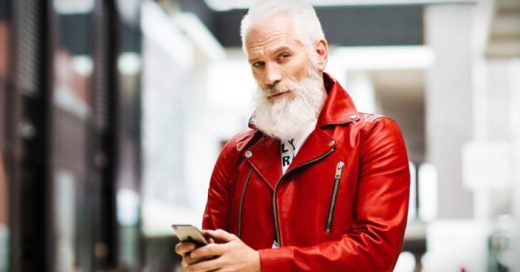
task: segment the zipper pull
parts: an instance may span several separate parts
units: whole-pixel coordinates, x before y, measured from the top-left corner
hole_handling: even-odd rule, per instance
[[[334,185],[330,204],[329,209],[326,225],[325,232],[330,233],[332,225],[333,216],[336,202],[337,196],[339,189],[340,182],[341,180],[342,170],[344,166],[344,162],[343,161],[339,161],[336,166],[336,169],[334,181]]]
[[[340,179],[341,177],[341,173],[344,166],[344,162],[342,161],[340,161],[337,163],[335,175],[335,179]]]

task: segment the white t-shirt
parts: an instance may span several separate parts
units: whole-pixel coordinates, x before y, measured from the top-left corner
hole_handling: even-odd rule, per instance
[[[294,159],[296,155],[300,148],[311,133],[315,128],[318,120],[316,120],[303,130],[303,132],[295,138],[287,140],[282,140],[280,144],[281,157],[282,169],[282,174],[284,174]]]

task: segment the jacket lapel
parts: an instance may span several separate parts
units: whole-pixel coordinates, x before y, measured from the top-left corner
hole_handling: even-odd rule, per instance
[[[303,145],[298,152],[295,157],[293,161],[285,173],[289,173],[293,169],[309,163],[325,155],[332,150],[336,146],[336,142],[328,135],[319,128],[316,128],[309,136],[305,141]]]
[[[264,137],[252,146],[244,153],[247,161],[250,163],[255,170],[273,191],[276,183],[280,178],[281,176],[280,140],[270,137]]]

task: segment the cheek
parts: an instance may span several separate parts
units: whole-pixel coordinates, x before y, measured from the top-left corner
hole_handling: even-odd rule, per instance
[[[300,59],[295,59],[292,64],[288,67],[291,70],[287,72],[289,72],[295,80],[299,81],[307,76],[307,72],[310,65],[310,63],[307,59],[303,58],[298,58]]]
[[[261,92],[264,93],[266,88],[266,86],[263,81],[262,79],[262,75],[261,73],[257,73],[253,72],[253,77],[255,81],[257,87],[259,87]]]
[[[261,80],[262,76],[260,72],[259,74],[259,72],[254,70],[254,69],[251,70],[252,72],[253,77],[258,84],[261,84]]]

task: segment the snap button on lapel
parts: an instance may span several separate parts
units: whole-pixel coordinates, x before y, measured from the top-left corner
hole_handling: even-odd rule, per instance
[[[328,147],[332,147],[335,143],[335,140],[331,140],[328,145],[330,146]]]
[[[252,152],[248,150],[245,152],[245,156],[248,158],[251,158],[252,156]]]
[[[360,117],[358,115],[352,114],[354,115],[350,115],[350,119],[352,120],[356,120]]]

